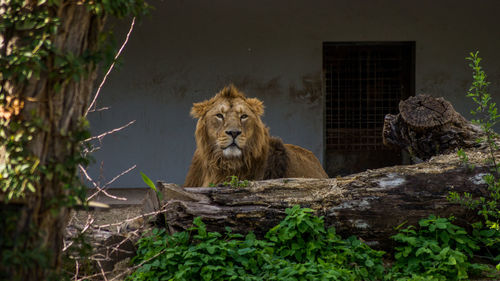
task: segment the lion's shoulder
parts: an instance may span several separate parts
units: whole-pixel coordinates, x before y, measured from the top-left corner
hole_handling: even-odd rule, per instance
[[[269,149],[266,168],[264,175],[264,179],[287,178],[303,177],[312,178],[327,178],[328,176],[323,169],[321,164],[314,154],[311,151],[299,146],[291,144],[285,144],[280,138],[274,137],[270,137],[268,143]]]
[[[280,138],[270,137],[268,142],[269,146],[268,155],[266,166],[266,170],[264,175],[264,179],[285,178],[288,170],[290,160],[288,154],[287,150],[283,142]]]
[[[286,149],[290,160],[288,168],[287,177],[295,177],[318,178],[328,178],[328,176],[324,170],[321,164],[314,154],[309,150],[299,146],[290,144],[285,144]]]

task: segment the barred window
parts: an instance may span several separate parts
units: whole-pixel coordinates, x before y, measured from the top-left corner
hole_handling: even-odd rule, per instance
[[[397,114],[399,101],[414,94],[415,42],[344,42],[340,43],[326,42],[323,45],[323,62],[325,93],[326,152],[341,151],[373,151],[387,150],[382,141],[382,131],[385,114]]]

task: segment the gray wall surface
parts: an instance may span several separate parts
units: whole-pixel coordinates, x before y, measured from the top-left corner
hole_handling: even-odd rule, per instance
[[[234,83],[249,96],[263,100],[266,107],[264,121],[271,129],[271,134],[282,138],[285,142],[299,145],[312,150],[323,162],[322,46],[323,41],[416,41],[416,92],[442,96],[452,102],[457,110],[468,118],[472,103],[465,95],[471,81],[471,73],[464,58],[473,50],[479,50],[484,60],[483,65],[492,83],[490,90],[498,101],[500,74],[500,38],[499,30],[500,0],[462,1],[403,1],[399,0],[371,1],[354,0],[350,1],[261,0],[251,1],[217,0],[212,1],[172,0],[151,2],[155,7],[150,16],[137,23],[123,54],[123,64],[109,76],[98,101],[98,107],[111,107],[111,109],[89,114],[92,132],[96,135],[136,119],[134,126],[102,139],[102,148],[93,155],[97,162],[89,170],[96,178],[102,171],[101,182],[105,182],[134,164],[138,167],[113,183],[113,187],[144,187],[139,171],[148,175],[151,179],[177,183],[183,183],[195,147],[194,134],[196,121],[189,116],[191,104],[209,98],[228,83]],[[129,27],[129,20],[112,23],[119,44]]]

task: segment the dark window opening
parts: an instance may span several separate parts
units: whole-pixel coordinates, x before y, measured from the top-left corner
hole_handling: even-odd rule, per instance
[[[399,101],[414,94],[415,42],[345,43],[324,42],[323,47],[323,65],[325,89],[325,118],[326,164],[329,175],[333,176],[358,172],[366,169],[398,164],[402,164],[402,154],[398,151],[391,151],[382,144],[382,131],[385,114],[397,114]]]

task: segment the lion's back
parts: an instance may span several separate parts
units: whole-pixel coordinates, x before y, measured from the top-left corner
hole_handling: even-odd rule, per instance
[[[324,170],[321,164],[315,155],[310,151],[306,149],[296,145],[290,144],[285,144],[285,148],[286,148],[289,159],[289,163],[286,175],[287,178],[328,178],[328,176]]]

